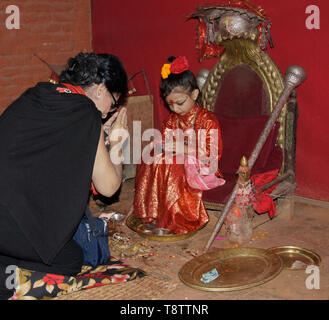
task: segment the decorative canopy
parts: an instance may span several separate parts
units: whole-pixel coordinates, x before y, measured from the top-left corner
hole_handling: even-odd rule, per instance
[[[226,40],[231,40],[235,38],[241,38],[250,39],[257,42],[262,50],[266,50],[269,45],[272,49],[273,45],[270,33],[271,23],[269,19],[262,8],[251,5],[247,0],[243,1],[233,0],[220,5],[199,7],[198,10],[187,17],[191,18],[197,18],[199,21],[197,32],[197,46],[199,50],[199,60],[201,61],[205,58],[216,57],[220,56],[225,49],[223,42]]]

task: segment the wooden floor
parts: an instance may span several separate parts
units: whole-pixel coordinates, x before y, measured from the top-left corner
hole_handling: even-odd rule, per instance
[[[304,270],[296,271],[283,270],[277,277],[259,286],[239,291],[221,292],[212,292],[195,289],[188,286],[181,282],[178,276],[179,271],[185,263],[194,258],[191,254],[201,254],[218,220],[218,213],[209,212],[210,220],[206,227],[190,238],[182,241],[166,243],[146,240],[147,245],[153,248],[154,254],[146,258],[124,258],[123,260],[148,272],[152,275],[162,279],[176,284],[175,289],[164,294],[161,300],[258,300],[284,300],[307,299],[329,300],[329,252],[328,248],[329,232],[329,206],[317,206],[315,201],[307,202],[307,199],[300,199],[296,198],[293,220],[286,219],[284,211],[274,219],[268,222],[268,217],[264,215],[255,217],[255,224],[259,226],[254,230],[253,241],[244,246],[254,248],[267,248],[285,245],[298,246],[312,250],[319,254],[322,259],[319,269],[319,280],[320,288],[309,289],[307,285],[307,279],[309,275]],[[124,182],[116,202],[105,201],[106,207],[105,209],[127,214],[132,204],[134,193],[134,179]],[[232,243],[222,239],[225,235],[221,229],[209,251],[213,251],[232,247]],[[119,230],[136,241],[146,241],[124,224],[119,226]],[[93,214],[97,216],[103,208],[91,198],[90,204]]]

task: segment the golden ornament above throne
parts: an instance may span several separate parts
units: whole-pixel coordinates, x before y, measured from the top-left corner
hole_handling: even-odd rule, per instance
[[[271,22],[261,7],[255,7],[247,1],[230,1],[223,5],[202,7],[188,17],[198,19],[197,37],[200,62],[203,58],[218,57],[218,61],[210,71],[204,69],[200,70],[198,78],[202,95],[202,105],[217,115],[221,126],[223,142],[223,153],[219,165],[227,182],[224,186],[205,191],[203,195],[203,199],[207,209],[222,210],[234,188],[238,178],[237,171],[242,157],[251,155],[286,85],[285,80],[277,65],[266,52],[268,47],[273,47],[270,31]],[[296,188],[295,169],[296,132],[297,114],[296,91],[292,90],[289,101],[285,102],[266,139],[251,169],[252,176],[257,177],[257,188],[263,192],[269,191],[272,199],[280,199],[281,203],[289,204],[288,211],[291,219],[293,215],[293,198]]]

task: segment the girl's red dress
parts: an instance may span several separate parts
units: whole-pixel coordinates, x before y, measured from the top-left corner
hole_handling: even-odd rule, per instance
[[[134,210],[135,217],[141,218],[143,222],[154,222],[158,228],[164,228],[169,229],[172,233],[181,234],[193,231],[198,229],[208,222],[209,218],[202,200],[202,190],[194,189],[188,185],[185,174],[184,164],[177,164],[174,159],[173,164],[158,163],[146,164],[143,161],[137,168],[135,187]],[[219,123],[215,115],[210,111],[196,104],[192,110],[187,114],[183,116],[173,113],[169,117],[164,123],[162,130],[163,136],[166,130],[181,128],[184,131],[193,128],[198,138],[198,129],[206,129],[206,153],[209,157],[210,149],[210,129],[218,129],[218,141],[211,147],[217,149],[216,155],[218,161],[222,153],[222,142]],[[216,175],[222,176],[218,168]]]

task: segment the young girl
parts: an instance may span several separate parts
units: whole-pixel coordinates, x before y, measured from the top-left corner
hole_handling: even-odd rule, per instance
[[[204,108],[197,102],[199,94],[196,78],[188,68],[188,63],[185,57],[170,57],[167,63],[162,67],[160,90],[162,98],[172,112],[167,120],[163,123],[162,134],[162,152],[155,157],[156,161],[150,164],[143,162],[137,167],[134,206],[134,215],[145,223],[154,223],[157,228],[169,229],[171,233],[184,234],[198,229],[208,222],[209,218],[202,201],[202,190],[212,188],[224,183],[218,168],[218,161],[221,157],[222,143],[219,124],[215,115],[210,111]],[[177,137],[174,132],[180,129],[185,133],[189,131],[188,141],[195,139],[195,144],[184,141],[182,145],[176,144],[169,137]],[[215,169],[211,174],[207,174],[207,168],[209,173],[210,163],[216,165]],[[213,132],[217,133],[216,139],[210,139]],[[203,159],[209,159],[208,164],[203,164]],[[206,175],[200,174],[200,169],[204,171]],[[204,141],[203,146],[200,140]]]

